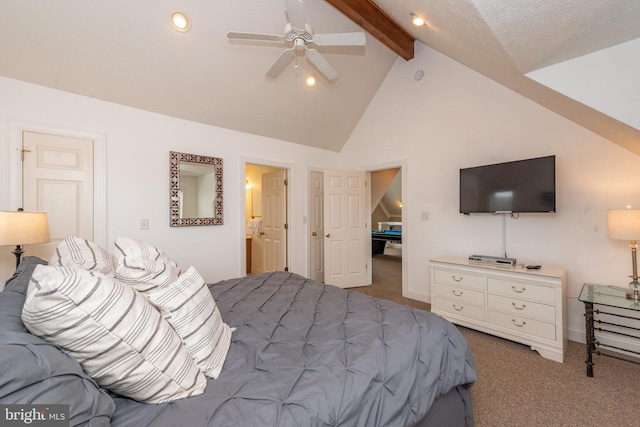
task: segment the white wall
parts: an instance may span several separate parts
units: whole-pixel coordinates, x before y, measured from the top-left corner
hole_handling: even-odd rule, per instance
[[[484,215],[465,216],[458,213],[458,175],[459,168],[555,154],[557,173],[557,214],[522,214],[519,219],[507,219],[507,254],[522,263],[560,266],[567,270],[570,339],[584,341],[584,308],[577,298],[584,282],[625,285],[631,272],[630,251],[627,242],[610,240],[607,236],[606,211],[611,208],[622,208],[628,204],[640,209],[640,157],[635,155],[513,92],[424,45],[416,43],[416,57],[409,62],[398,59],[341,153],[341,166],[373,169],[380,161],[407,160],[406,198],[403,202],[403,218],[407,224],[408,235],[402,237],[408,264],[408,289],[412,297],[428,301],[430,297],[429,258],[444,254],[467,256],[472,254],[503,255],[502,219],[498,216]],[[413,74],[420,69],[424,70],[424,79],[416,81]],[[420,211],[429,211],[429,220],[420,221]]]
[[[164,250],[185,269],[193,264],[208,282],[244,275],[245,227],[245,158],[292,164],[291,186],[291,271],[307,274],[307,226],[302,219],[307,215],[307,167],[337,167],[339,154],[327,151],[173,118],[0,77],[0,210],[14,210],[18,208],[10,203],[15,192],[10,176],[9,130],[14,122],[27,123],[64,130],[104,135],[106,140],[107,234],[106,248],[112,250],[116,236],[121,235],[146,241]],[[224,158],[224,225],[200,227],[169,227],[169,151],[176,151]],[[15,259],[8,248],[0,248],[0,279],[4,280],[13,272]],[[140,221],[143,217],[149,219],[149,230],[140,230]]]

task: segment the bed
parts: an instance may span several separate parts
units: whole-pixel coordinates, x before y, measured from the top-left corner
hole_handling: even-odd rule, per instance
[[[204,393],[166,403],[152,404],[140,402],[100,388],[65,352],[29,333],[19,318],[29,279],[37,265],[47,263],[34,257],[26,257],[0,296],[0,366],[4,367],[0,379],[0,402],[18,404],[69,404],[70,425],[127,427],[212,426],[474,426],[470,389],[477,377],[473,358],[466,340],[451,323],[434,314],[316,282],[290,272],[276,272],[238,278],[207,285],[225,323],[232,327],[231,343],[221,372],[216,379],[208,378]],[[25,369],[31,373],[25,378]]]

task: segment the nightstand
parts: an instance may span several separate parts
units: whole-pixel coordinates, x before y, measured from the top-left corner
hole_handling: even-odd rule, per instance
[[[593,377],[593,353],[600,355],[633,363],[640,364],[640,362],[615,355],[600,352],[601,347],[640,355],[640,353],[635,351],[605,344],[596,339],[595,332],[604,332],[640,340],[639,327],[617,323],[627,319],[626,323],[640,322],[640,304],[626,298],[626,293],[628,289],[619,287],[593,284],[585,284],[578,299],[585,304],[587,367],[587,377]],[[629,311],[628,315],[624,314],[618,310],[614,313],[609,308],[625,310]],[[594,304],[611,311],[605,311],[599,308],[594,310]],[[598,327],[594,326],[597,322]]]

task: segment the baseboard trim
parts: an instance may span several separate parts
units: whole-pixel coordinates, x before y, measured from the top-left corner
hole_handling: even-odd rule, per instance
[[[623,348],[640,353],[640,339],[636,339],[621,337],[603,332],[596,335],[597,340],[603,344]],[[586,344],[586,333],[584,329],[577,329],[573,328],[568,330],[568,339],[579,343]],[[627,355],[638,359],[638,354],[635,354],[621,350],[609,349],[607,348],[606,350]]]
[[[420,293],[414,291],[408,290],[405,294],[404,290],[402,294],[403,297],[412,299],[431,304],[431,296],[430,294],[426,294]]]

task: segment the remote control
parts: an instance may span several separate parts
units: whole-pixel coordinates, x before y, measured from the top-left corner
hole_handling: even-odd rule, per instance
[[[527,265],[526,268],[529,269],[539,269],[542,267],[539,265]]]

